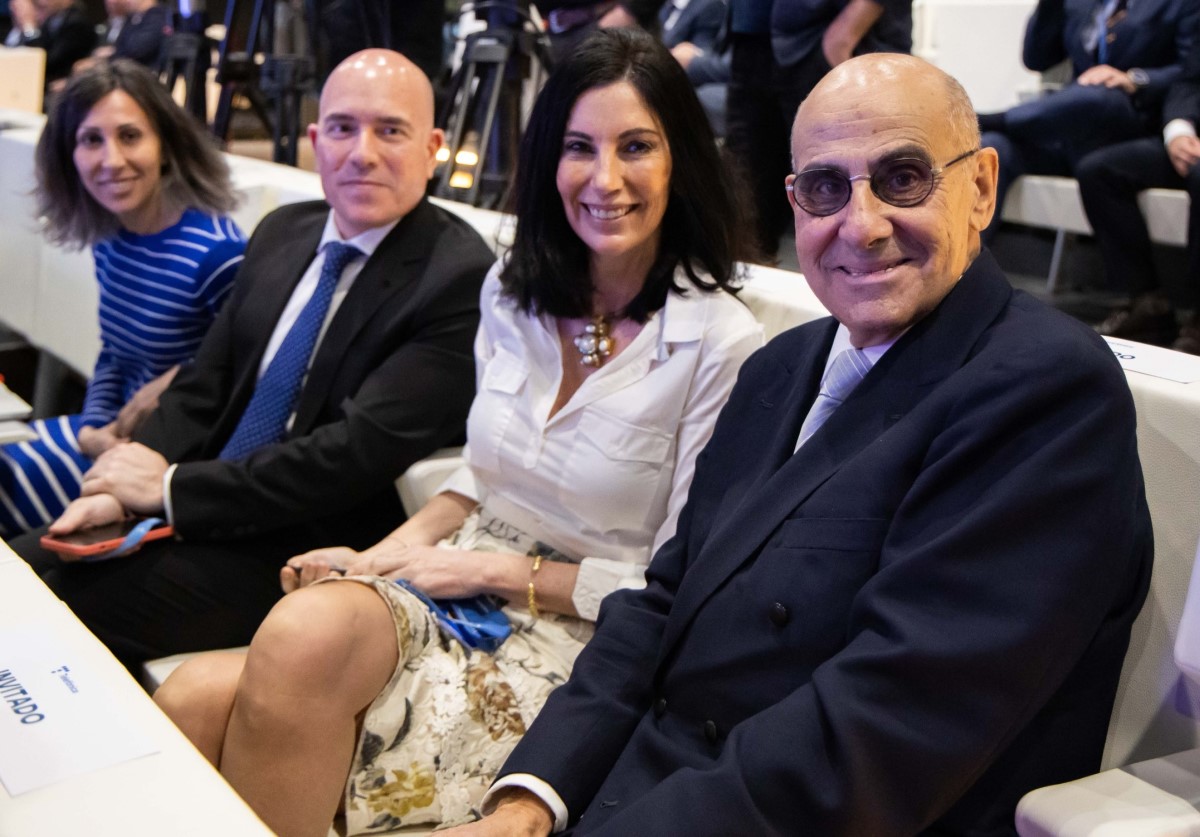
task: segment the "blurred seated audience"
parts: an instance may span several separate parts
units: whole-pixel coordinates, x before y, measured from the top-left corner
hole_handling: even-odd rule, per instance
[[[566,60],[577,46],[597,28],[626,28],[640,26],[648,32],[657,33],[659,26],[659,11],[666,0],[535,0],[534,5],[546,24],[552,58],[556,64]]]
[[[755,205],[757,246],[773,264],[784,232],[793,226],[793,213],[778,184],[792,171],[789,142],[792,124],[798,105],[829,70],[856,55],[872,52],[910,52],[912,48],[912,0],[730,0],[730,76],[726,115],[726,145],[750,187]]]
[[[242,233],[227,214],[237,203],[228,168],[207,131],[174,103],[155,75],[133,62],[122,59],[100,64],[73,77],[56,101],[36,150],[37,202],[48,239],[60,245],[92,248],[99,287],[100,353],[86,391],[82,413],[32,422],[38,439],[0,447],[0,536],[8,538],[51,522],[80,494],[82,475],[103,452],[129,439],[181,364],[191,360],[229,292],[246,244]]]
[[[1076,171],[1085,210],[1103,256],[1109,287],[1130,292],[1130,302],[1115,309],[1096,329],[1100,334],[1163,345],[1193,354],[1200,354],[1200,321],[1194,312],[1180,329],[1173,303],[1162,289],[1154,263],[1153,250],[1146,222],[1137,204],[1138,192],[1153,187],[1186,189],[1190,197],[1187,254],[1188,303],[1194,307],[1200,300],[1200,139],[1196,136],[1200,120],[1200,49],[1193,49],[1186,58],[1183,76],[1170,87],[1163,110],[1164,127],[1162,135],[1122,143],[1092,152],[1081,160]]]
[[[725,102],[730,74],[730,53],[721,43],[728,6],[726,0],[672,0],[663,6],[660,15],[663,42],[685,70],[703,106],[716,135],[723,138],[725,131]]]
[[[643,570],[654,550],[672,536],[700,454],[744,360],[762,344],[761,326],[729,289],[744,241],[734,183],[722,165],[710,127],[683,71],[655,37],[635,29],[596,31],[551,75],[535,106],[519,154],[516,243],[485,281],[477,354],[479,387],[468,425],[467,465],[419,513],[370,550],[320,550],[292,559],[281,580],[291,592],[270,613],[246,654],[204,655],[183,664],[158,691],[159,702],[273,830],[282,835],[324,835],[341,804],[350,835],[420,823],[471,821],[496,771],[591,636],[602,598],[615,589],[644,585]],[[425,597],[456,599],[480,594],[499,597],[512,633],[497,646],[470,649],[443,632]],[[349,577],[308,586],[336,569]]]
[[[10,0],[10,9],[13,25],[5,40],[5,45],[38,47],[46,50],[45,80],[47,87],[56,80],[68,77],[75,62],[89,56],[96,42],[96,32],[83,7],[72,0]]]
[[[353,53],[371,47],[379,47],[397,51],[417,65],[436,86],[443,70],[443,27],[446,11],[445,0],[323,0],[317,4],[304,4],[319,11],[319,20],[315,25],[320,71],[325,75]]]
[[[1118,142],[1151,135],[1161,123],[1161,108],[1167,90],[1182,72],[1182,62],[1195,44],[1200,5],[1194,0],[1039,0],[1027,25],[1023,51],[1024,64],[1032,71],[1045,71],[1069,59],[1072,81],[1061,89],[1001,112],[980,115],[984,146],[997,148],[1000,159],[998,206],[1002,209],[1010,184],[1023,174],[1072,176],[1081,157],[1095,149]],[[985,241],[1000,223],[1001,210],[997,212],[985,236]]]
[[[151,69],[157,69],[161,60],[165,40],[171,29],[171,16],[168,8],[154,0],[104,0],[109,19],[104,44],[93,51],[93,58],[129,58]]]
[[[78,73],[93,66],[99,61],[117,58],[127,58],[156,71],[160,68],[166,38],[171,32],[170,11],[155,0],[105,0],[105,6],[109,16],[103,43],[95,48],[90,56],[74,63],[72,74]],[[64,78],[50,84],[51,91],[56,92],[67,82]]]
[[[443,135],[433,127],[433,95],[428,81],[416,66],[393,51],[371,50],[351,56],[333,73],[322,94],[318,122],[308,128],[326,200],[288,204],[266,215],[254,230],[230,298],[201,342],[193,363],[184,365],[129,441],[111,446],[84,475],[82,493],[48,529],[62,535],[140,515],[166,518],[180,537],[145,543],[136,553],[93,563],[73,562],[39,546],[40,529],[9,543],[76,615],[129,669],[166,654],[246,644],[279,597],[279,570],[288,558],[311,548],[344,544],[365,549],[404,520],[394,478],[414,462],[461,438],[473,391],[472,343],[477,329],[480,285],[495,255],[470,225],[424,199]]]

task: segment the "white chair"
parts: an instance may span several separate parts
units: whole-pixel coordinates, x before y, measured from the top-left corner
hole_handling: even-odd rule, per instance
[[[1067,233],[1091,235],[1092,231],[1082,204],[1077,181],[1068,177],[1043,175],[1025,175],[1015,180],[1006,197],[1003,209],[1003,220],[1028,226],[1056,230],[1056,237],[1048,275],[1048,290],[1053,293],[1057,286]],[[1148,189],[1138,195],[1138,204],[1147,222],[1151,240],[1157,243],[1181,247],[1186,245],[1189,196],[1183,189]]]
[[[429,457],[414,464],[397,480],[397,489],[403,506],[407,515],[411,516],[423,507],[434,495],[447,478],[463,464],[462,447],[440,449]]]
[[[1023,837],[1200,837],[1200,747],[1108,770],[1075,781],[1033,790],[1020,801],[1016,814],[1017,831]],[[1174,647],[1174,661],[1185,677],[1179,684],[1178,700],[1182,707],[1195,707],[1195,696],[1200,693],[1200,573],[1193,569]],[[1200,567],[1200,546],[1195,561]]]

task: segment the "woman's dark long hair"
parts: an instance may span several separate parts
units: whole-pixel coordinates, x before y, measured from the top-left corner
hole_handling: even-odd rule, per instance
[[[128,94],[143,111],[160,141],[163,169],[161,184],[165,206],[180,210],[190,207],[216,213],[229,212],[237,203],[229,168],[206,129],[189,114],[177,106],[156,76],[128,58],[101,62],[73,77],[55,101],[35,151],[38,213],[47,220],[45,234],[52,242],[77,248],[87,246],[116,233],[120,222],[86,191],[73,160],[78,129],[94,106],[103,98],[118,89]]]
[[[574,105],[586,91],[623,81],[630,83],[661,124],[671,155],[670,195],[662,224],[658,255],[643,288],[623,313],[640,323],[664,305],[668,291],[686,292],[675,280],[675,269],[680,266],[692,285],[703,290],[731,289],[736,260],[752,258],[746,204],[719,153],[710,125],[683,69],[659,41],[639,29],[602,29],[590,36],[565,62],[554,70],[536,101],[520,150],[515,185],[516,235],[500,280],[524,312],[538,312],[560,317],[582,317],[592,315],[593,286],[589,270],[589,249],[570,227],[555,181],[567,123]]]

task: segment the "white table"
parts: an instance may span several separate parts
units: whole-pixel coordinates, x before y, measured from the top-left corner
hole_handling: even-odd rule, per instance
[[[12,797],[0,785],[0,837],[138,837],[144,835],[183,837],[242,837],[268,837],[271,833],[166,717],[109,652],[40,581],[29,567],[0,541],[0,629],[33,624],[36,629],[54,633],[78,655],[85,656],[90,667],[102,672],[104,685],[123,705],[134,709],[143,732],[152,739],[159,752]]]
[[[16,420],[28,417],[32,409],[30,405],[0,382],[0,445],[36,438],[35,434],[21,421]]]

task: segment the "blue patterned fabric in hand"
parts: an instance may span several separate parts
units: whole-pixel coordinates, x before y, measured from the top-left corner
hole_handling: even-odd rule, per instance
[[[393,583],[411,593],[419,599],[434,613],[443,632],[463,645],[467,652],[476,649],[492,654],[508,637],[512,631],[511,624],[495,598],[483,594],[463,599],[432,599],[403,579],[396,579]]]
[[[296,404],[312,352],[343,270],[354,258],[364,255],[357,247],[339,242],[330,242],[325,249],[325,261],[314,293],[289,331],[256,387],[239,423],[221,452],[220,458],[227,460],[241,459],[264,446],[281,441],[285,437],[287,421]]]

